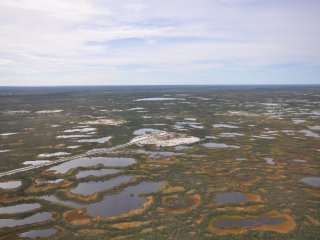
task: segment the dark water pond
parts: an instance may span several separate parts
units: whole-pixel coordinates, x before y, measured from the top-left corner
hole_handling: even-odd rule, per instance
[[[26,204],[21,204],[12,206],[2,207],[0,209],[0,214],[11,214],[25,212],[34,210],[41,207],[42,206],[38,203],[30,203]]]
[[[300,181],[316,187],[320,187],[320,177],[306,177],[300,180]]]
[[[19,235],[19,237],[26,238],[41,238],[48,237],[52,236],[57,233],[57,230],[53,228],[48,228],[50,229],[33,230],[26,232],[23,233]]]
[[[227,193],[220,193],[216,194],[215,199],[214,197],[215,202],[220,203],[218,204],[227,203],[242,203],[247,201],[247,198],[245,194],[238,192],[231,192]]]
[[[133,164],[136,162],[135,159],[131,158],[127,158],[107,157],[96,157],[92,158],[81,158],[65,162],[57,166],[52,167],[47,170],[50,171],[55,171],[53,172],[62,174],[66,173],[71,169],[81,167],[86,167],[95,166],[101,164],[107,167],[117,167],[128,166]]]
[[[134,177],[130,176],[120,176],[113,179],[105,181],[93,181],[81,183],[78,184],[78,186],[71,190],[72,193],[77,194],[86,195],[90,195],[94,193],[104,191],[108,189],[112,188],[122,183],[129,181]]]
[[[128,187],[121,192],[117,194],[106,196],[101,202],[94,203],[87,205],[88,215],[93,216],[100,215],[104,217],[108,217],[120,215],[124,213],[128,212],[133,209],[142,208],[143,204],[146,202],[146,198],[138,195],[144,193],[148,194],[153,192],[159,189],[163,184],[159,182],[142,182],[137,185]]]
[[[262,225],[274,225],[279,224],[286,221],[286,219],[284,218],[277,218],[266,215],[257,218],[253,218],[247,217],[249,218],[236,219],[232,219],[218,220],[215,225],[216,227],[223,228],[250,228]]]
[[[22,185],[21,181],[10,181],[6,182],[0,182],[0,188],[5,189],[12,189],[20,187]]]
[[[52,214],[49,212],[41,212],[43,213],[38,213],[26,218],[22,219],[0,219],[0,226],[1,228],[6,227],[13,227],[36,223],[41,222],[47,221],[51,219],[52,218]]]
[[[203,144],[204,147],[213,148],[239,148],[241,147],[233,145],[229,145],[222,143],[217,143],[209,142],[211,143],[207,143]]]
[[[80,171],[77,175],[76,173],[76,178],[79,179],[84,178],[90,176],[104,176],[114,174],[120,172],[119,170],[115,169],[101,169],[97,170],[88,170]]]

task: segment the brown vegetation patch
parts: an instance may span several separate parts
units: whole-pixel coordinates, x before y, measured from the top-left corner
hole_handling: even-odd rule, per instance
[[[156,209],[160,212],[172,212],[177,214],[181,214],[196,208],[200,205],[201,201],[201,197],[198,193],[194,195],[190,195],[178,196],[177,195],[171,196],[166,196],[162,198],[162,202],[165,207]]]
[[[159,230],[160,231],[164,229],[166,227],[164,226],[157,226],[159,227],[151,228],[147,228],[142,230],[141,232],[144,233],[150,233],[156,231],[154,230]]]
[[[3,203],[13,203],[23,201],[32,200],[36,198],[32,196],[24,197],[18,197],[7,195],[9,194],[0,194],[0,202]],[[0,192],[1,193],[1,190]]]
[[[84,228],[86,229],[81,229],[77,231],[77,234],[80,235],[84,235],[88,236],[97,235],[104,234],[108,231],[100,229]]]
[[[163,188],[163,193],[167,194],[170,193],[180,192],[185,190],[184,187],[180,186],[174,186],[166,185],[164,189]]]
[[[312,189],[304,188],[305,191],[314,196],[319,197],[320,197],[320,189]]]
[[[149,221],[135,221],[133,222],[126,222],[114,224],[111,225],[111,227],[119,229],[123,229],[134,228],[149,224],[151,222]]]
[[[305,215],[308,220],[313,224],[317,226],[320,226],[320,221],[316,219],[309,215]]]
[[[280,174],[274,173],[276,174],[272,174],[267,177],[271,180],[278,180],[286,178],[285,177],[285,176]]]
[[[64,188],[68,187],[72,185],[72,182],[67,180],[64,180],[58,183],[46,183],[39,185],[34,184],[27,189],[26,192],[33,193],[39,192],[43,192],[58,188]]]
[[[259,181],[260,181],[261,177],[259,176],[255,176],[246,175],[242,176],[239,180],[239,181],[242,185],[249,186],[250,186]]]
[[[75,225],[84,225],[89,223],[95,221],[101,220],[101,216],[91,217],[88,216],[85,208],[78,208],[80,209],[66,211],[63,215],[64,219],[68,224]]]
[[[257,202],[263,202],[262,198],[261,197],[261,196],[255,194],[249,193],[246,194],[248,201]]]
[[[68,190],[62,190],[62,191],[66,197],[76,199],[81,201],[88,202],[93,201],[98,199],[99,195],[99,193],[97,192],[93,194],[89,195],[87,195],[75,194],[71,192]]]
[[[270,211],[266,213],[258,216],[236,216],[238,215],[233,216],[225,215],[227,216],[218,217],[211,219],[207,228],[209,232],[219,234],[237,234],[244,233],[248,231],[252,230],[273,231],[281,233],[287,233],[295,228],[296,224],[292,216],[286,213],[280,213],[276,211]]]

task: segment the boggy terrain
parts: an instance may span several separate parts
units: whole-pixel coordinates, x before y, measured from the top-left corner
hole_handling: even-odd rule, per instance
[[[220,239],[318,239],[320,234],[320,210],[319,206],[320,190],[320,88],[315,86],[295,87],[248,86],[240,88],[230,87],[100,87],[56,88],[0,88],[0,173],[20,168],[83,154],[88,156],[0,178],[0,239]],[[109,153],[93,154],[87,153],[132,142],[136,143]],[[154,133],[156,137],[135,142],[135,141]]]

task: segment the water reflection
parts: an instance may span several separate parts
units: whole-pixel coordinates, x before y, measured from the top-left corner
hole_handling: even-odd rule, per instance
[[[219,193],[215,196],[214,201],[220,204],[225,203],[242,203],[247,201],[247,198],[245,194],[238,192],[231,192],[227,193]]]
[[[104,191],[112,188],[122,183],[129,181],[134,177],[130,176],[120,176],[118,177],[110,180],[104,181],[93,181],[81,183],[79,183],[77,187],[71,190],[72,193],[77,194],[86,195],[90,195],[94,193]]]
[[[6,182],[0,182],[0,188],[5,189],[12,189],[20,187],[22,185],[21,181],[10,181]]]
[[[19,235],[19,237],[26,238],[39,238],[48,237],[52,236],[57,233],[57,230],[52,228],[48,228],[50,229],[37,230],[33,230],[26,232],[23,233]]]
[[[13,227],[36,223],[41,222],[47,221],[51,219],[52,218],[52,214],[49,212],[41,212],[43,213],[38,213],[26,218],[22,219],[0,219],[0,226],[1,228],[6,227]]]
[[[300,180],[300,181],[316,187],[320,187],[320,177],[306,177]]]
[[[77,175],[76,173],[76,178],[79,179],[84,178],[88,176],[104,176],[114,174],[120,172],[119,170],[115,169],[101,169],[97,170],[88,170],[80,171]]]
[[[12,206],[3,207],[0,207],[0,214],[11,214],[25,212],[34,210],[41,207],[42,206],[38,203],[29,203],[25,204],[21,204]]]
[[[89,216],[93,216],[100,215],[104,217],[116,216],[127,212],[133,209],[141,208],[146,201],[146,197],[140,197],[139,194],[146,193],[146,194],[151,193],[159,189],[163,184],[159,182],[142,182],[137,185],[128,187],[118,194],[106,196],[102,201],[95,203],[89,204],[87,207]]]
[[[92,158],[81,158],[65,162],[57,166],[52,167],[47,170],[50,171],[54,171],[54,173],[58,173],[62,174],[66,173],[71,169],[81,167],[86,167],[95,166],[101,164],[107,167],[113,167],[118,166],[116,167],[128,166],[133,164],[137,161],[131,158],[103,157],[94,157]]]

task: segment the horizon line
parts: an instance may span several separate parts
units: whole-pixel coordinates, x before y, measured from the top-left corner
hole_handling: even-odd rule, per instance
[[[114,87],[139,86],[320,86],[320,83],[300,83],[290,84],[286,83],[280,84],[270,84],[267,83],[263,84],[117,84],[105,84],[91,85],[87,84],[83,85],[0,85],[0,88],[9,88],[9,87],[13,88],[18,87],[16,88],[23,87],[103,87],[101,86],[106,87],[111,86],[109,87]]]

